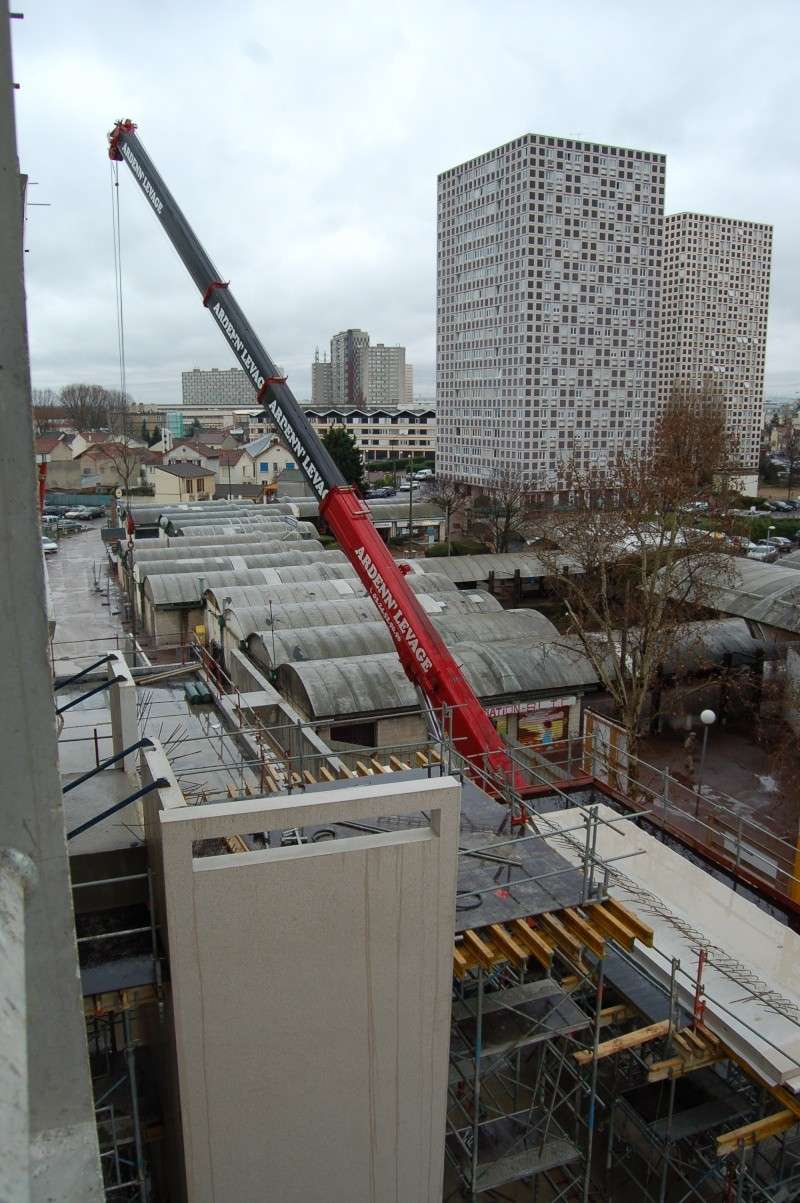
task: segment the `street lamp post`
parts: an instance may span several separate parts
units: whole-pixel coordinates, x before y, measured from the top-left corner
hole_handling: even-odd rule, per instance
[[[699,808],[700,799],[702,792],[707,746],[709,730],[716,720],[716,715],[714,711],[710,709],[704,709],[700,715],[700,720],[704,727],[700,764],[697,787],[697,800],[695,814],[697,816]]]

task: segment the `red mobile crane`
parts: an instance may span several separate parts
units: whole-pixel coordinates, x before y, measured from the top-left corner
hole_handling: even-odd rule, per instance
[[[229,289],[203,248],[139,140],[134,122],[128,119],[118,121],[109,135],[109,158],[126,162],[201,294],[203,303],[221,330],[288,448],[292,451],[318,499],[320,512],[353,566],[388,627],[404,670],[413,684],[420,687],[434,709],[448,708],[451,715],[451,732],[457,751],[467,760],[501,782],[514,783],[516,773],[503,742],[413,591],[372,523],[369,509],[351,488],[317,436]]]

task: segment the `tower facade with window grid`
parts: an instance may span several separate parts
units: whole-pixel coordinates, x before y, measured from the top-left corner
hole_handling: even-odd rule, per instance
[[[665,405],[674,387],[681,389],[711,389],[723,400],[743,492],[757,492],[760,442],[764,410],[764,377],[773,227],[760,223],[685,212],[668,216],[665,221],[664,270],[659,367],[659,406]]]
[[[498,474],[512,468],[543,489],[563,486],[569,462],[602,470],[618,449],[639,448],[652,430],[656,416],[658,328],[661,280],[665,155],[564,138],[528,134],[449,170],[438,176],[437,319],[437,376],[438,470],[478,488],[491,488]]]

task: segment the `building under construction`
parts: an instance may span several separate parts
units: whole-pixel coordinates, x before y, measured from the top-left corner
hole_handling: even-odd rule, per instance
[[[800,904],[794,849],[707,802],[697,817],[678,780],[661,779],[635,811],[626,807],[612,741],[581,719],[595,688],[579,658],[552,648],[553,624],[537,609],[514,607],[513,572],[535,592],[535,562],[497,565],[493,594],[471,578],[461,590],[441,574],[410,574],[439,629],[490,709],[530,724],[559,712],[565,763],[542,757],[537,742],[513,741],[525,793],[498,803],[492,780],[466,769],[446,713],[431,716],[412,691],[401,696],[370,600],[356,587],[329,598],[313,596],[327,561],[301,540],[271,538],[284,569],[317,564],[296,596],[280,578],[239,586],[235,567],[217,565],[219,544],[194,543],[181,561],[179,536],[125,547],[97,531],[79,537],[98,559],[84,602],[119,630],[89,644],[59,633],[57,610],[74,585],[71,544],[50,570],[56,621],[52,650],[66,824],[100,1155],[106,1198],[162,1200],[357,1199],[437,1200],[788,1200],[800,1193],[800,959],[792,923]],[[161,576],[190,580],[196,572],[204,586],[189,641],[130,631],[137,593]]]

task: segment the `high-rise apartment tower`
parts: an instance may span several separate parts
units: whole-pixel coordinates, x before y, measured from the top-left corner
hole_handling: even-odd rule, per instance
[[[757,490],[760,435],[763,423],[765,358],[772,236],[770,225],[691,213],[679,213],[665,218],[664,270],[659,369],[659,404],[665,404],[673,388],[710,389],[724,401],[729,429],[733,437],[737,466],[742,472],[741,489],[753,493]]]
[[[366,398],[370,406],[402,406],[405,402],[406,365],[405,358],[405,348],[401,346],[387,346],[381,343],[369,345],[366,354]]]
[[[340,404],[363,405],[366,397],[366,353],[369,346],[369,334],[365,331],[357,329],[349,329],[333,335],[331,342],[332,400]]]
[[[564,138],[529,134],[440,174],[438,182],[437,354],[438,468],[477,487],[489,487],[508,468],[547,488],[563,482],[564,464],[574,458],[583,468],[602,468],[617,449],[637,448],[650,433],[656,414],[657,317],[660,298],[665,155]]]
[[[316,405],[327,405],[333,400],[333,373],[332,364],[328,361],[327,356],[320,360],[318,347],[317,348],[311,370],[312,374],[312,388],[311,393],[312,403]]]

